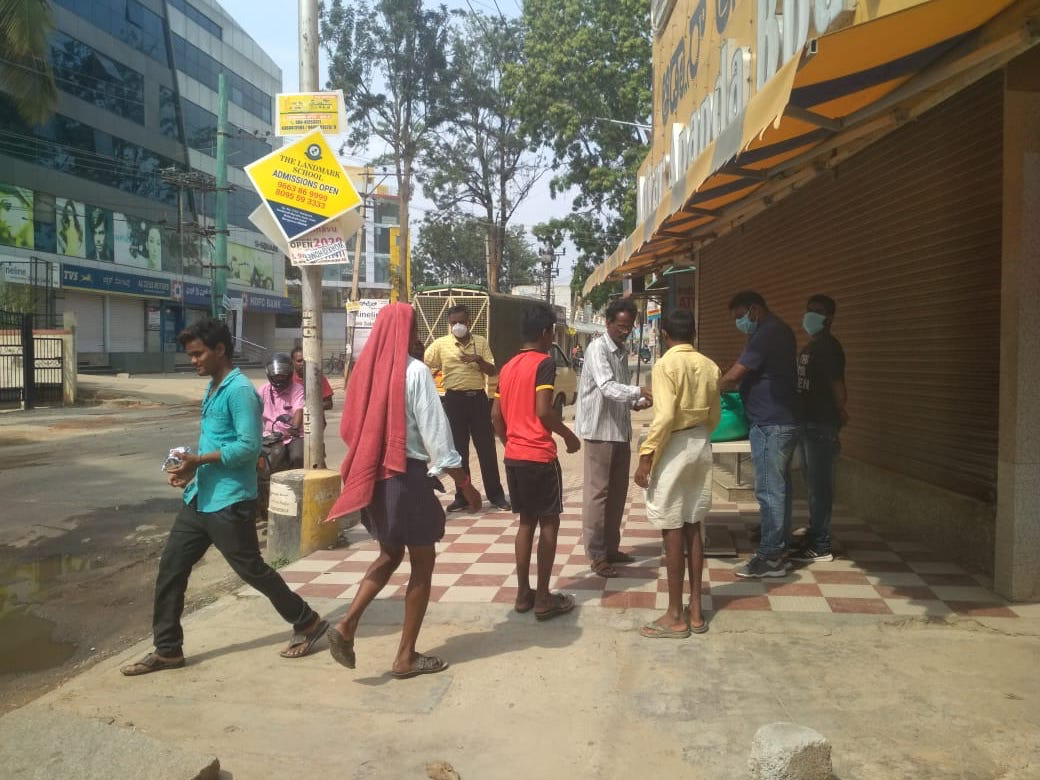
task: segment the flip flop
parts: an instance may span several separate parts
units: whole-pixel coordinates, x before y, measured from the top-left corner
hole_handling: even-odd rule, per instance
[[[693,626],[690,621],[690,607],[686,606],[683,611],[684,616],[688,625],[690,626],[690,629],[693,634],[703,634],[708,632],[708,622],[702,615],[702,622],[700,626]]]
[[[553,606],[547,610],[540,612],[536,611],[535,616],[538,621],[545,621],[570,612],[575,607],[575,600],[571,595],[556,593],[558,594],[551,594],[553,601]]]
[[[530,594],[530,597],[529,601],[522,605],[518,599],[515,603],[514,608],[517,613],[523,614],[529,612],[533,608],[535,600],[533,590]]]
[[[406,679],[425,674],[431,674],[441,672],[448,668],[449,664],[437,656],[417,654],[416,658],[411,669],[406,672],[399,672],[391,671],[391,675],[396,679]]]
[[[319,641],[329,628],[329,624],[324,620],[319,620],[314,629],[308,633],[294,633],[290,640],[288,647],[281,651],[280,656],[284,658],[298,658],[303,657],[310,653],[315,643]],[[302,651],[298,652],[292,651],[302,647]]]
[[[639,633],[646,638],[654,638],[681,639],[688,638],[691,634],[691,629],[688,627],[684,629],[678,630],[671,629],[660,625],[656,623],[648,623],[640,628]]]
[[[611,578],[619,576],[617,571],[606,558],[596,561],[591,564],[591,570],[596,574],[605,578]]]
[[[128,665],[121,668],[121,673],[125,676],[137,676],[165,670],[182,668],[186,664],[184,657],[174,660],[165,660],[160,656],[153,652],[147,654],[142,660]]]
[[[353,639],[348,640],[336,629],[333,627],[328,629],[326,635],[328,639],[330,653],[337,662],[346,667],[352,669],[356,668],[356,657]]]

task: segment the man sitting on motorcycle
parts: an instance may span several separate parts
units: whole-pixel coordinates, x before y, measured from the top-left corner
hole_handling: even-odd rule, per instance
[[[292,468],[300,468],[303,464],[303,449],[302,428],[305,399],[303,384],[293,382],[293,365],[290,355],[276,352],[267,363],[266,372],[269,381],[260,388],[259,393],[263,404],[262,427],[265,451],[271,445],[283,444],[286,450],[287,461],[283,464],[272,462],[271,472]]]

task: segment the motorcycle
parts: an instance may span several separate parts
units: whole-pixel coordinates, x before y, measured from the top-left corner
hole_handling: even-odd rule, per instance
[[[271,476],[276,473],[295,468],[303,468],[303,443],[302,432],[291,424],[292,420],[290,415],[284,414],[276,418],[276,422],[286,425],[287,430],[263,434],[257,466],[258,480],[258,516],[266,522],[268,515]],[[287,434],[292,440],[286,445],[285,440]]]
[[[650,348],[646,345],[642,345],[639,350],[639,358],[641,362],[645,364],[650,363],[652,357]]]

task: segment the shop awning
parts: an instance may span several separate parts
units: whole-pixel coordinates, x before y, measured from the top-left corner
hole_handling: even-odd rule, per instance
[[[1040,0],[934,0],[834,32],[808,42],[801,56],[792,58],[748,103],[745,111],[689,165],[684,175],[671,184],[654,213],[648,216],[586,280],[584,294],[603,281],[644,274],[668,265],[692,264],[694,248],[722,235],[819,175],[1039,42],[1036,23]]]

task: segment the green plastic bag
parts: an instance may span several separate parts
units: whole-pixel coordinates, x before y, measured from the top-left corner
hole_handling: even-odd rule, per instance
[[[724,442],[747,439],[749,434],[749,427],[741,397],[739,392],[729,392],[721,394],[721,416],[719,424],[711,435],[711,442]]]

